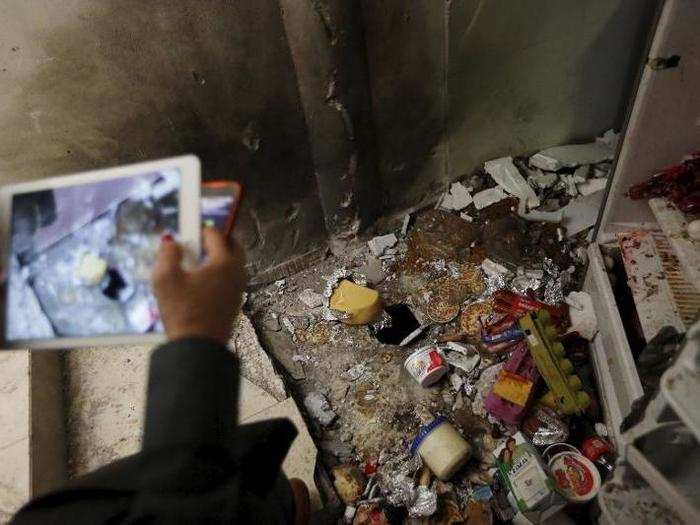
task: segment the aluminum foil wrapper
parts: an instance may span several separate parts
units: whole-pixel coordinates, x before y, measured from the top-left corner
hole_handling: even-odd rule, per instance
[[[411,506],[408,508],[409,516],[413,518],[433,516],[437,509],[437,493],[435,489],[423,486],[418,486],[416,492],[415,498]]]
[[[546,283],[543,295],[543,302],[552,305],[556,305],[564,302],[564,294],[562,281],[561,276],[550,280]]]
[[[422,461],[419,455],[412,456],[407,453],[401,453],[382,462],[382,455],[380,455],[380,466],[377,475],[377,482],[382,491],[387,497],[387,501],[394,506],[399,506],[410,507],[415,499],[415,484],[413,479],[413,475],[422,465]]]
[[[477,384],[482,371],[481,367],[477,366],[470,372],[469,372],[464,380],[464,387],[463,389],[466,395],[471,399],[473,399],[478,390],[478,386]]]
[[[481,300],[489,297],[498,290],[507,289],[509,284],[509,279],[508,275],[500,274],[494,274],[492,275],[486,275],[484,280],[485,284],[485,290],[481,296]]]
[[[538,429],[531,437],[532,443],[538,446],[547,446],[552,444],[565,442],[569,437],[569,429],[566,423],[559,418],[551,414],[546,410],[537,410],[536,417],[542,424]]]

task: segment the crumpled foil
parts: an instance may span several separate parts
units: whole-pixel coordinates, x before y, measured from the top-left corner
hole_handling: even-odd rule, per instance
[[[508,288],[509,280],[509,276],[502,274],[493,274],[491,275],[486,275],[484,280],[485,284],[485,289],[481,296],[481,299],[490,297],[494,293],[499,290],[506,289]]]
[[[558,304],[564,301],[564,295],[562,277],[559,267],[549,258],[543,258],[543,265],[545,285],[543,295],[543,302],[552,305]]]
[[[345,268],[341,268],[336,270],[330,275],[323,278],[326,280],[327,284],[322,295],[323,295],[326,301],[326,307],[329,304],[330,298],[341,280],[348,278],[352,275],[351,271]]]
[[[411,455],[405,452],[396,455],[387,459],[382,458],[385,453],[380,454],[380,466],[377,475],[377,482],[382,491],[386,496],[389,503],[394,506],[399,506],[410,507],[415,497],[415,492],[413,475],[422,465],[422,461],[419,455]]]
[[[482,371],[484,367],[477,366],[469,372],[464,380],[464,385],[463,389],[466,395],[471,399],[473,399],[478,390],[478,386],[477,384],[480,377]]]
[[[566,423],[559,418],[554,414],[548,410],[541,409],[537,409],[534,415],[542,424],[531,437],[532,443],[538,446],[547,446],[556,443],[565,442],[569,436],[569,429]]]
[[[415,498],[412,505],[408,508],[409,516],[413,518],[433,516],[437,509],[437,493],[435,489],[423,486],[418,486],[415,492]]]

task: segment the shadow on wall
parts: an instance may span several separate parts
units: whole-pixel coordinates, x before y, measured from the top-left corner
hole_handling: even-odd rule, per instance
[[[326,242],[305,126],[277,1],[269,0],[250,2],[203,2],[195,0],[141,2],[134,0],[43,2],[42,16],[36,16],[37,7],[17,0],[3,8],[18,40],[0,43],[0,61],[6,62],[0,73],[0,109],[4,124],[0,134],[0,170],[5,180],[22,180],[191,152],[202,158],[204,179],[238,179],[247,187],[248,197],[239,228],[242,239],[262,267],[269,267]]]
[[[494,157],[529,153],[545,147],[575,141],[587,141],[611,126],[619,129],[638,67],[645,38],[649,31],[657,0],[596,0],[585,2],[573,0],[541,0],[517,3],[500,0],[491,1],[474,0],[451,3],[448,75],[449,103],[448,126],[450,149],[450,178],[455,179]]]

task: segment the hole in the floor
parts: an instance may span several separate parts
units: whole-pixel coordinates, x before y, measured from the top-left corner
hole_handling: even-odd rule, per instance
[[[113,268],[107,269],[107,283],[102,290],[103,294],[110,299],[115,301],[120,299],[120,293],[128,286],[120,271]]]

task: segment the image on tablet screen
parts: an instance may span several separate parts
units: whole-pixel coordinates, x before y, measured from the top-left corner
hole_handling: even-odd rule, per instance
[[[150,278],[162,235],[166,231],[177,232],[179,228],[179,192],[182,174],[176,168],[152,173],[14,195],[12,199],[10,255],[5,318],[6,340],[11,341],[65,337],[85,337],[144,334],[163,330],[156,302],[151,290]]]

